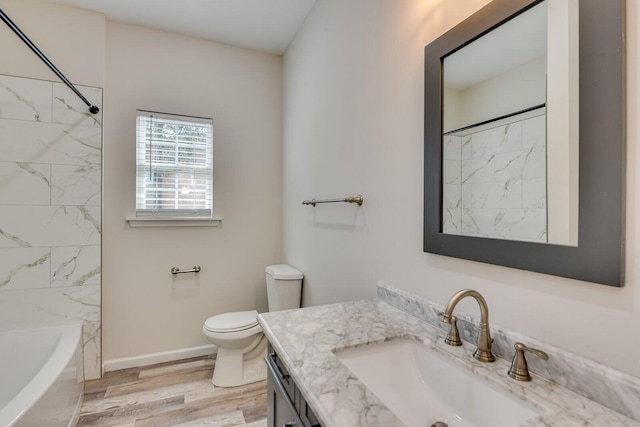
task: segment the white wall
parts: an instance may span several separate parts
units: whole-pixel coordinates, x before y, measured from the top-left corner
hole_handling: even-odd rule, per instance
[[[103,261],[104,335],[104,359],[109,360],[208,344],[201,331],[204,320],[210,316],[232,310],[267,310],[264,267],[281,260],[282,165],[281,57],[164,32],[107,21],[106,45],[104,219]],[[135,214],[135,123],[136,109],[214,118],[214,215],[223,217],[221,227],[130,228],[124,218]],[[199,274],[171,275],[171,267],[189,268],[195,265],[203,267]]]
[[[472,125],[545,103],[547,60],[543,57],[524,64],[463,90],[461,94],[461,103],[463,107],[462,116],[462,126]]]
[[[541,57],[461,90],[457,90],[449,88],[445,89],[445,95],[443,105],[443,132],[448,132],[465,127],[474,125],[538,105],[545,104],[547,65],[546,57]]]
[[[318,2],[284,57],[284,260],[305,272],[304,300],[307,306],[375,296],[375,285],[378,280],[444,304],[459,288],[475,288],[487,298],[492,316],[490,321],[640,377],[640,342],[634,339],[634,327],[640,323],[639,268],[636,250],[640,237],[636,224],[640,179],[635,172],[640,166],[637,150],[638,138],[638,26],[640,15],[637,2],[628,1],[628,92],[627,287],[620,289],[435,255],[422,253],[423,147],[423,46],[481,7],[487,0],[396,0],[325,0]],[[361,208],[351,205],[301,206],[300,201],[313,197],[338,197],[362,193],[365,201]],[[478,310],[470,301],[459,308],[477,316]]]
[[[38,0],[0,0],[0,7],[9,17],[73,84],[103,87],[104,82],[104,59],[105,17],[101,14],[81,9],[53,4]],[[56,76],[9,28],[4,22],[0,22],[0,51],[3,59],[0,63],[0,73],[9,75],[47,80],[57,80]]]

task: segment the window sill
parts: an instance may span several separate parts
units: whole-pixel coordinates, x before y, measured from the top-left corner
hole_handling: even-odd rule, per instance
[[[134,217],[127,217],[126,220],[131,228],[146,227],[217,227],[221,225],[222,219],[221,217],[206,218],[169,218],[147,217]]]

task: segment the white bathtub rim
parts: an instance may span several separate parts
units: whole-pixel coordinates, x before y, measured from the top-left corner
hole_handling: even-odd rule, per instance
[[[75,355],[77,347],[81,344],[82,330],[82,325],[78,324],[57,326],[42,328],[25,329],[24,331],[8,331],[0,333],[2,334],[18,334],[21,332],[32,331],[58,330],[62,333],[56,344],[53,354],[27,384],[0,412],[0,426],[5,426],[9,427],[14,426],[25,413],[36,404],[39,400],[54,383],[63,370]],[[68,352],[58,351],[61,346],[64,348],[71,348],[74,350]]]
[[[80,393],[80,394],[77,400],[75,408],[74,407],[73,417],[70,421],[68,425],[69,427],[74,426],[76,426],[79,420],[82,406],[84,402],[84,393]]]

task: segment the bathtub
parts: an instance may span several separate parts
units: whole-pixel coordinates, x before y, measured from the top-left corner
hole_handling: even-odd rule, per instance
[[[69,326],[44,328],[0,333],[0,427],[19,426],[31,426],[64,427],[76,425],[83,394],[83,373],[81,339],[81,324]]]

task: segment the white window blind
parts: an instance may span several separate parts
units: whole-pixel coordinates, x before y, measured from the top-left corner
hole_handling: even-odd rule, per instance
[[[213,159],[212,148],[212,119],[175,115],[137,110],[136,140],[136,217],[155,216],[161,218],[186,218],[191,217],[212,218]]]

